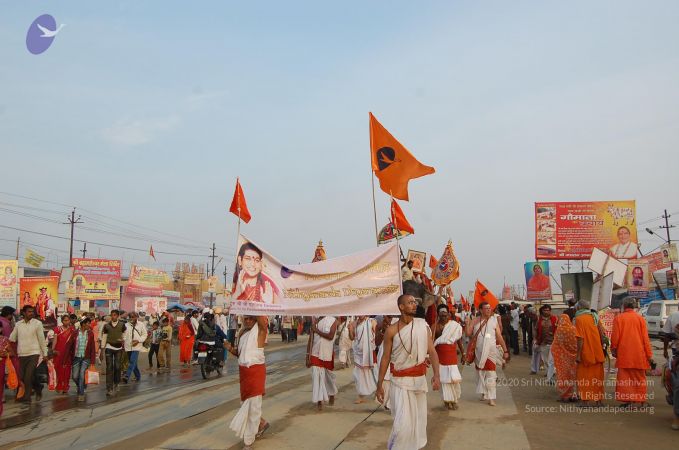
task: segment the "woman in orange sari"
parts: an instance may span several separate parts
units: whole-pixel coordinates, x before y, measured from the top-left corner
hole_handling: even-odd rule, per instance
[[[187,367],[188,367],[192,359],[196,330],[194,330],[191,324],[191,315],[187,314],[179,329],[178,337],[180,345],[180,363],[182,363]]]
[[[70,315],[64,314],[61,320],[63,324],[55,329],[55,335],[52,344],[54,366],[57,377],[56,392],[59,393],[67,394],[70,384],[72,365],[72,355],[69,349],[73,346],[73,341],[77,336],[77,332],[71,322]]]
[[[576,329],[568,315],[564,313],[560,317],[557,326],[551,350],[554,360],[556,371],[556,388],[561,402],[576,401],[577,397],[575,390],[576,380],[576,368],[577,342]]]

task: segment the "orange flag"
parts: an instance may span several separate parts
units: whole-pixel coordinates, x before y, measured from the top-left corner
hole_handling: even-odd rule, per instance
[[[470,310],[470,306],[468,302],[461,293],[460,297],[460,301],[465,311],[469,311]]]
[[[493,310],[498,306],[499,302],[495,295],[486,288],[481,282],[477,280],[476,283],[476,289],[474,295],[474,306],[478,309],[481,302],[488,302]]]
[[[380,188],[386,193],[400,200],[408,201],[408,184],[409,180],[431,174],[435,172],[434,168],[421,163],[378,122],[376,118],[370,112],[370,138],[372,161],[372,168],[380,182]]]
[[[412,234],[414,233],[414,229],[409,223],[400,207],[396,201],[392,198],[391,207],[391,218],[392,222],[399,231],[404,231]]]
[[[436,268],[438,264],[438,260],[432,255],[430,255],[429,264],[428,263],[429,268],[434,269]]]
[[[236,215],[246,223],[247,223],[251,220],[251,216],[248,210],[246,202],[243,191],[238,179],[237,177],[237,181],[234,194],[229,211]]]
[[[149,254],[154,260],[155,262],[156,260],[154,252],[152,245],[150,247]]]

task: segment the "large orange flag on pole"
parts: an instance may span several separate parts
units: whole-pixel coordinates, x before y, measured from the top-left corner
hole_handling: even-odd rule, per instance
[[[498,306],[499,302],[495,295],[486,288],[481,282],[477,280],[476,283],[476,289],[474,295],[474,305],[478,310],[480,303],[485,302],[489,303],[493,311]]]
[[[392,198],[391,207],[391,219],[396,229],[402,232],[406,232],[414,235],[414,228],[410,225],[405,216],[403,212],[397,202]]]
[[[431,174],[435,172],[434,168],[421,163],[378,122],[376,118],[370,112],[370,134],[372,169],[380,182],[380,188],[386,193],[400,200],[408,201],[408,184],[409,180]]]
[[[233,197],[229,211],[247,223],[251,220],[251,216],[247,207],[247,206],[243,191],[238,179],[237,177],[237,181]]]

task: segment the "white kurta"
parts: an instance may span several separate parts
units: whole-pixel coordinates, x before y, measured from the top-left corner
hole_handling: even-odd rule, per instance
[[[353,376],[356,386],[357,393],[361,396],[368,396],[374,394],[376,387],[376,381],[373,370],[375,366],[374,360],[375,340],[375,334],[373,328],[375,323],[373,319],[367,319],[356,326],[355,337],[352,347],[355,365],[353,369]]]
[[[324,368],[316,366],[312,366],[312,401],[315,403],[322,401],[327,402],[330,396],[334,396],[337,392],[336,377],[333,372]],[[334,341],[323,338],[317,334],[314,334],[311,353],[312,355],[324,361],[333,361]],[[329,333],[336,320],[333,316],[326,316],[317,323],[317,328],[324,333]]]
[[[488,359],[497,364],[497,353],[496,330],[498,326],[497,317],[492,315],[477,336],[475,352],[475,364],[477,368],[478,379],[476,391],[477,394],[482,394],[485,400],[496,400],[496,386],[497,374],[495,370],[490,371],[486,370],[482,370]],[[473,333],[476,333],[480,326],[481,322],[474,326]]]
[[[440,376],[442,397],[445,402],[457,402],[461,395],[461,383],[462,379],[457,365],[442,365],[439,360],[440,368]],[[434,341],[434,345],[445,344],[450,344],[455,345],[462,336],[462,328],[455,320],[450,320],[444,327],[441,336]]]
[[[419,449],[425,446],[427,442],[426,428],[427,424],[427,408],[426,395],[428,391],[426,375],[414,377],[400,377],[392,376],[391,385],[391,411],[394,421],[388,443],[388,450],[408,450]],[[404,370],[415,366],[423,362],[427,355],[430,336],[430,328],[424,319],[415,318],[411,323],[401,329],[395,336],[393,340],[391,362],[394,366],[394,370]]]
[[[242,404],[236,415],[231,422],[230,427],[236,433],[238,437],[243,439],[246,445],[250,445],[255,441],[255,437],[259,429],[262,412],[262,395],[248,398]],[[251,367],[249,366],[265,363],[264,349],[258,346],[258,324],[255,324],[251,330],[246,332],[240,337],[238,345],[239,354],[238,361],[240,366]]]
[[[347,366],[349,366],[351,362],[350,359],[350,351],[352,346],[352,342],[349,336],[349,331],[348,327],[351,322],[347,319],[338,329],[340,333],[339,342],[339,353],[338,358],[339,362]]]

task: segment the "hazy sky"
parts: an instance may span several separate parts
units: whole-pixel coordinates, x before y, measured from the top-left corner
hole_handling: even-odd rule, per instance
[[[529,2],[432,1],[252,2],[0,2],[0,148],[3,191],[64,204],[48,204],[0,194],[0,224],[67,237],[68,226],[6,211],[18,211],[63,223],[70,204],[87,209],[84,226],[123,234],[142,233],[150,237],[133,240],[92,230],[77,230],[76,238],[130,247],[202,255],[206,257],[158,255],[158,265],[173,266],[177,259],[205,263],[212,241],[231,268],[236,238],[236,219],[227,212],[236,177],[240,176],[253,219],[241,231],[280,259],[290,263],[310,261],[317,240],[323,238],[330,258],[374,246],[368,131],[369,110],[423,163],[436,167],[436,174],[410,182],[410,202],[401,204],[417,234],[402,241],[403,247],[440,255],[448,239],[452,239],[463,270],[454,290],[466,293],[477,277],[498,291],[505,276],[509,284],[523,283],[522,264],[534,257],[533,202],[637,199],[639,223],[659,217],[664,208],[677,213],[670,221],[679,224],[679,1],[613,1]],[[36,56],[26,51],[25,38],[30,22],[47,12],[65,25],[47,52]],[[68,242],[0,227],[0,254],[14,254],[16,238],[59,250],[35,249],[64,264]],[[147,262],[145,253],[88,244],[89,255]],[[379,227],[387,222],[389,196],[376,191]],[[644,232],[641,249],[655,248],[662,241]],[[191,239],[176,239],[138,226]]]

